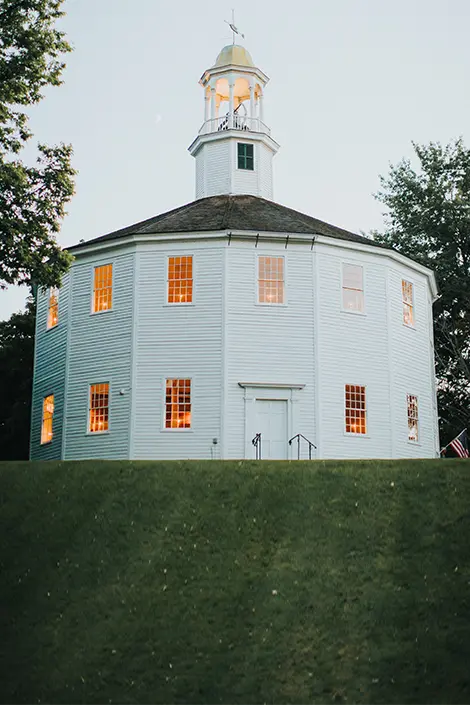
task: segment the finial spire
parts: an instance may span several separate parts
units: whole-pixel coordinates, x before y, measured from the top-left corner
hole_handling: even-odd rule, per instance
[[[236,26],[235,23],[235,12],[233,8],[232,10],[232,20],[233,21],[229,22],[226,20],[224,20],[230,27],[232,31],[232,37],[233,41],[232,42],[234,46],[235,44],[235,34],[236,34],[240,35],[243,39],[245,38],[244,34],[242,34]]]

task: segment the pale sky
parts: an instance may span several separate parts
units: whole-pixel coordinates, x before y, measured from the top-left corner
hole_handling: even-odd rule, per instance
[[[235,5],[237,24],[246,37],[244,43],[256,65],[271,78],[265,92],[265,120],[281,148],[274,161],[274,200],[354,232],[382,229],[382,206],[372,197],[379,187],[378,175],[387,173],[389,164],[412,155],[411,142],[447,141],[462,136],[469,147],[470,111],[470,0],[238,0],[233,2],[181,0],[66,0],[67,15],[61,23],[75,49],[68,57],[63,86],[47,90],[46,98],[30,112],[34,141],[73,143],[73,164],[78,171],[76,190],[58,240],[65,247],[132,224],[194,200],[194,161],[187,151],[203,120],[203,89],[197,84],[202,72],[213,64],[222,46],[231,43],[231,31],[226,23]],[[0,293],[0,319],[23,307],[25,291],[12,287]]]

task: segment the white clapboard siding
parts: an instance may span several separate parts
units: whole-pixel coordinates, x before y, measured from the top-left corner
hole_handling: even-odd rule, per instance
[[[245,393],[238,382],[280,384],[304,384],[304,388],[298,392],[295,404],[295,420],[289,419],[291,434],[302,433],[315,444],[314,387],[313,272],[312,255],[309,246],[292,246],[286,250],[284,245],[261,241],[255,249],[254,242],[246,243],[234,240],[226,252],[227,262],[225,345],[226,372],[225,377],[225,457],[231,458],[244,457],[251,438],[246,438],[246,433],[255,435],[256,429],[245,429]],[[258,255],[285,256],[285,305],[258,305]],[[263,399],[263,390],[258,390],[256,394]],[[291,406],[288,413],[294,413]]]
[[[58,325],[48,330],[47,326],[49,290],[38,290],[35,347],[34,379],[32,393],[32,408],[30,457],[34,460],[43,460],[60,459],[62,452],[64,408],[64,399],[67,335],[67,325],[69,308],[70,272],[63,277],[58,299]],[[42,417],[43,399],[50,394],[54,394],[53,437],[51,442],[43,445],[40,444]]]
[[[231,169],[231,148],[230,140],[226,139],[221,139],[214,142],[210,142],[203,145],[196,155],[196,198],[230,193]]]
[[[318,332],[321,421],[320,420],[321,456],[341,458],[431,456],[435,454],[434,436],[433,385],[429,348],[429,333],[426,312],[427,293],[424,278],[403,267],[403,272],[416,283],[415,291],[416,315],[423,320],[415,331],[403,326],[401,295],[401,277],[396,271],[396,266],[388,257],[318,246],[319,296],[319,312],[320,324]],[[365,306],[364,315],[342,311],[341,296],[341,272],[343,262],[362,264],[364,271],[364,288]],[[344,384],[365,385],[367,398],[367,435],[345,434],[344,422]],[[418,394],[420,401],[420,421],[422,420],[422,444],[410,444],[407,440],[407,420],[406,393]],[[416,361],[410,366],[410,357]]]
[[[389,281],[390,303],[392,317],[391,330],[391,348],[390,352],[394,392],[393,405],[399,412],[400,423],[396,426],[396,452],[398,457],[415,457],[430,456],[435,448],[435,417],[433,371],[430,362],[430,351],[432,332],[429,327],[427,283],[423,276],[404,267],[394,266],[389,269]],[[418,396],[419,438],[417,443],[408,441],[407,412],[407,393]],[[402,287],[402,278],[413,283],[415,326],[411,328],[403,324]]]
[[[263,143],[259,143],[257,152],[258,160],[257,172],[258,174],[258,195],[263,198],[270,200],[273,200],[273,159],[274,155],[272,151],[266,147]]]
[[[131,455],[135,458],[210,458],[214,437],[218,444],[212,448],[219,456],[221,437],[222,359],[222,326],[223,244],[194,243],[154,244],[139,247],[137,266],[137,310],[135,332],[134,373],[134,411]],[[192,429],[164,429],[165,382],[167,378],[191,378]],[[194,288],[192,304],[167,304],[167,256],[193,255]]]
[[[108,256],[103,254],[77,259],[73,266],[73,284],[66,386],[66,433],[64,455],[66,459],[93,458],[129,458],[130,432],[132,347],[133,319],[133,287],[135,254],[131,252],[123,253],[117,250]],[[89,384],[110,382],[110,426],[108,434],[88,434]],[[93,267],[113,263],[113,292],[112,311],[91,314]]]

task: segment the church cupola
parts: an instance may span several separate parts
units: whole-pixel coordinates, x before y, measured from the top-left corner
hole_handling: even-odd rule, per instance
[[[205,71],[199,82],[204,90],[204,120],[196,138],[190,146],[189,151],[196,161],[196,199],[223,194],[249,194],[272,200],[273,196],[272,159],[280,147],[271,137],[269,128],[264,121],[264,89],[269,79],[254,63],[248,51],[240,45],[232,44],[222,48],[213,67]]]

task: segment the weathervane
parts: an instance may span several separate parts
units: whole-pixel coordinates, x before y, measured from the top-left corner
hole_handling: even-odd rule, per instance
[[[232,31],[233,39],[233,44],[235,44],[235,34],[236,34],[240,35],[243,39],[245,38],[244,34],[242,34],[236,26],[235,23],[235,14],[233,8],[232,10],[232,20],[233,21],[229,22],[226,20],[224,20],[230,27]]]

